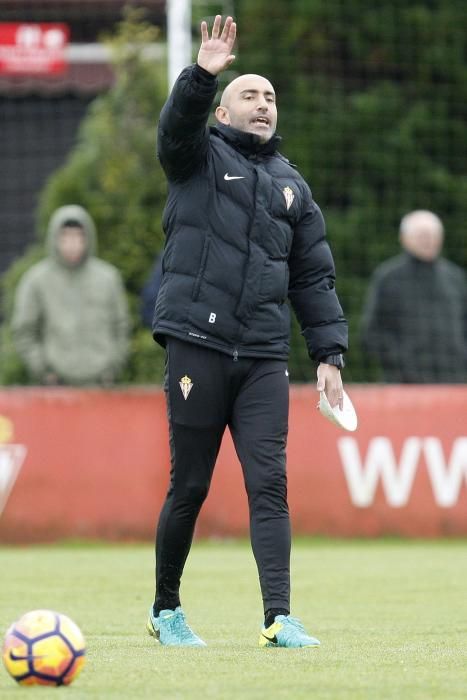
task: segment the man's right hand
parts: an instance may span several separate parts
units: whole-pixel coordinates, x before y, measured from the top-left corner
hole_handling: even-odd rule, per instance
[[[207,24],[204,20],[201,24],[201,34],[202,42],[199,51],[197,61],[198,65],[213,75],[217,75],[228,67],[234,61],[235,57],[231,52],[235,41],[236,33],[236,24],[230,16],[226,19],[223,29],[221,33],[221,15],[216,15],[214,22],[210,39]]]

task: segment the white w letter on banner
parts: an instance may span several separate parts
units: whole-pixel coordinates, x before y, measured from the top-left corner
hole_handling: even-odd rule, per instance
[[[408,438],[404,443],[401,454],[399,466],[396,462],[391,442],[387,437],[380,437],[374,438],[370,441],[364,465],[362,463],[357,442],[354,438],[347,437],[338,439],[338,447],[352,503],[358,507],[369,507],[373,502],[378,481],[380,477],[388,504],[394,507],[402,507],[408,502],[421,450],[421,439],[414,437]]]
[[[438,505],[446,508],[455,505],[458,499],[463,479],[467,482],[467,437],[458,438],[454,441],[451,456],[447,466],[446,464],[442,447],[440,440],[434,437],[429,437],[424,440],[424,450],[427,467],[431,482],[435,500]]]
[[[1,515],[22,465],[27,451],[25,446],[21,445],[0,445],[0,515]]]

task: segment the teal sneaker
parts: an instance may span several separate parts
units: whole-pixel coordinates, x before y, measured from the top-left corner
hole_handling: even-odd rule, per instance
[[[186,622],[185,616],[180,606],[173,610],[162,610],[157,618],[154,615],[153,608],[151,606],[147,623],[147,629],[150,635],[156,638],[162,645],[173,646],[192,646],[203,647],[207,646],[205,642],[198,637],[191,629]]]
[[[264,626],[259,639],[259,647],[286,647],[291,648],[312,647],[316,647],[320,645],[320,641],[317,639],[308,635],[300,621],[297,619],[289,616],[277,615],[273,624],[266,629]]]

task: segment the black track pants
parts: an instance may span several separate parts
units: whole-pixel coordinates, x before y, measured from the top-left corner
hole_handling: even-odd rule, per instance
[[[289,610],[290,588],[290,525],[287,501],[286,466],[285,454],[288,424],[289,385],[286,361],[234,358],[218,351],[169,338],[165,386],[167,401],[171,455],[171,479],[168,494],[160,515],[156,538],[156,610],[173,609],[180,604],[179,595],[180,580],[191,545],[196,519],[208,492],[214,467],[225,428],[229,426],[242,468],[249,502],[251,542],[259,573],[264,609],[278,608]]]

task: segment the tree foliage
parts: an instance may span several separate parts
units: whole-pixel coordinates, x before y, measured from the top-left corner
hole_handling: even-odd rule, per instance
[[[158,115],[167,94],[164,66],[145,57],[148,46],[158,40],[158,31],[145,22],[139,10],[130,10],[118,27],[115,35],[107,40],[112,52],[116,79],[113,88],[93,101],[80,127],[77,143],[64,165],[49,180],[41,196],[38,211],[38,240],[43,243],[49,218],[57,207],[70,203],[80,204],[92,214],[98,231],[99,255],[121,270],[127,289],[133,321],[133,332],[131,358],[121,381],[146,382],[161,381],[164,355],[151,338],[149,330],[141,327],[139,314],[141,289],[163,244],[161,221],[166,194],[165,178],[155,156],[155,132]],[[15,264],[6,276],[6,318],[11,310],[13,290],[22,272],[42,255],[42,247],[37,245]],[[4,329],[4,361],[1,371],[4,382],[25,382],[24,371],[13,353],[8,331]]]
[[[289,0],[286,4],[269,0],[239,0],[237,7],[239,27],[238,71],[265,74],[277,88],[279,116],[278,130],[284,138],[283,152],[298,165],[324,212],[337,269],[337,289],[350,324],[351,344],[345,376],[347,380],[364,381],[378,376],[361,356],[358,334],[361,309],[370,274],[378,263],[399,251],[397,232],[401,217],[411,209],[426,208],[438,213],[446,227],[445,255],[466,266],[467,249],[464,244],[467,207],[467,55],[465,51],[467,8],[463,1],[423,0],[408,3],[404,0],[333,2],[326,0]],[[304,356],[304,342],[294,342],[290,375],[297,379],[312,378],[314,372]]]

